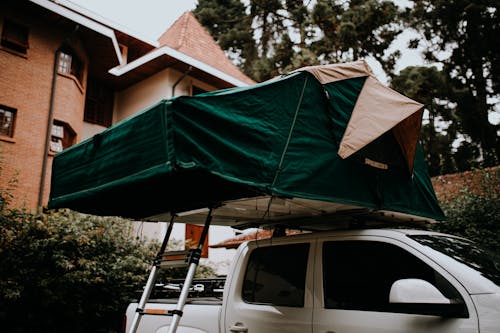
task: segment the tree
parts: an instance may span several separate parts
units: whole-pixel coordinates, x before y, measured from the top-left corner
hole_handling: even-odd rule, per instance
[[[462,0],[454,1],[440,0],[436,1],[424,0],[414,0],[413,9],[409,10],[407,19],[410,25],[421,32],[427,44],[424,57],[431,62],[441,62],[451,89],[449,96],[450,101],[456,104],[455,112],[456,116],[454,123],[460,133],[470,138],[458,149],[467,154],[477,152],[474,158],[481,161],[484,166],[498,165],[500,150],[500,140],[498,134],[500,126],[490,123],[488,117],[489,113],[499,111],[494,109],[494,104],[500,97],[499,85],[500,77],[500,45],[497,38],[500,33],[500,21],[499,17],[500,3],[496,0]],[[414,40],[409,44],[413,47],[418,47],[422,41]]]
[[[225,50],[232,56],[232,60],[236,63],[247,73],[251,71],[251,62],[257,58],[257,52],[255,42],[253,38],[252,21],[251,16],[247,15],[244,4],[238,0],[201,0],[193,12],[201,24],[209,31],[213,38],[217,41],[221,48]]]
[[[385,54],[388,47],[401,31],[398,21],[398,8],[390,1],[360,0],[347,2],[338,0],[318,0],[315,4],[309,0],[248,0],[248,7],[244,10],[240,1],[216,0],[200,0],[194,12],[200,21],[211,33],[220,46],[231,54],[236,48],[240,59],[238,63],[246,74],[258,81],[262,81],[303,66],[334,62],[349,61],[371,56],[380,62],[385,70],[392,71],[398,52],[389,55]],[[234,18],[242,24],[227,24],[226,14],[234,11]],[[233,44],[226,43],[232,39]],[[235,48],[235,44],[242,44]]]
[[[457,132],[455,123],[456,117],[453,106],[448,99],[450,89],[448,84],[446,74],[434,67],[412,67],[404,68],[398,75],[394,76],[391,82],[391,87],[407,96],[424,104],[428,121],[423,122],[420,138],[426,156],[425,157],[429,168],[429,172],[431,176],[457,172],[457,166],[454,158],[452,145],[456,138]],[[440,129],[444,124],[447,125],[445,129]],[[473,156],[468,156],[466,160],[470,160]]]
[[[399,21],[397,5],[390,1],[362,0],[350,1],[318,0],[312,12],[313,21],[320,29],[322,37],[311,45],[316,55],[326,62],[338,62],[351,61],[370,56],[376,59],[387,73],[392,73],[396,61],[400,54],[398,50],[386,57],[385,53],[395,38],[402,31]]]

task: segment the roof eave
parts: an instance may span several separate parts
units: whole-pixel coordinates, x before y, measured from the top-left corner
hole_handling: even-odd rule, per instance
[[[120,50],[119,46],[114,30],[111,29],[88,18],[48,0],[29,0],[32,2],[42,7],[66,18],[85,27],[105,36],[110,38],[112,44],[119,64],[123,66],[126,62]]]
[[[163,46],[127,64],[123,65],[117,66],[109,70],[109,73],[116,76],[121,76],[161,56],[166,55],[176,59],[184,63],[220,79],[237,87],[242,87],[249,86],[249,84],[242,81],[215,68],[211,66],[185,54],[167,46]]]
[[[158,47],[159,45],[158,41],[150,37],[141,34],[116,22],[115,22],[100,15],[77,4],[67,0],[52,0],[49,2],[53,2],[72,11],[88,18],[93,21],[110,28],[114,30],[120,31],[134,38],[150,45],[154,47]]]
[[[151,39],[140,35],[126,28],[108,20],[78,5],[66,0],[29,0],[32,2],[50,11],[68,19],[97,33],[109,38],[113,47],[119,66],[124,66],[127,62],[121,51],[115,31],[119,31],[148,45],[155,48],[158,47],[159,43]]]

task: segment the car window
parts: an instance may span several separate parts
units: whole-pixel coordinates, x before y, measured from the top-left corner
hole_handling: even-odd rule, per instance
[[[307,266],[307,262],[309,250],[309,244],[293,244],[291,245],[274,246],[258,248],[251,253],[245,274],[242,293],[243,300],[250,303],[269,304],[280,306],[300,307],[304,307],[304,295]]]
[[[414,235],[409,237],[415,240],[423,245],[428,246],[435,250],[443,253],[459,262],[464,264],[477,271],[486,278],[487,278],[500,287],[500,256],[496,253],[480,248],[477,244],[462,238],[439,235]]]
[[[445,297],[452,299],[461,299],[457,290],[443,277],[429,266],[406,250],[389,243],[370,241],[336,241],[334,242],[325,242],[323,246],[323,268],[324,302],[326,308],[373,311],[398,312],[397,307],[389,305],[389,295],[392,284],[399,279],[413,278],[425,280],[437,287]]]

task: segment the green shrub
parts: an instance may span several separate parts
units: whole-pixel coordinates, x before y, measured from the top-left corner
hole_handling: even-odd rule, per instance
[[[157,244],[148,245],[129,236],[130,222],[114,218],[104,218],[63,211],[40,215],[29,214],[23,211],[1,209],[0,216],[0,319],[3,332],[119,332],[126,307],[130,301],[136,300],[136,291],[143,286],[147,277],[151,262],[157,250]]]
[[[475,182],[474,187],[466,186],[460,192],[451,199],[440,204],[447,218],[446,222],[434,225],[433,229],[439,231],[462,236],[474,241],[482,246],[500,254],[500,179],[499,174],[500,170],[498,168],[492,171],[483,170],[479,181]]]
[[[151,264],[159,249],[159,242],[142,240],[131,237],[132,222],[120,218],[100,217],[63,210],[46,214],[30,214],[23,210],[7,209],[6,200],[0,194],[0,320],[3,332],[115,332],[120,331],[124,314],[128,303],[137,300],[149,274]],[[158,282],[174,278],[185,278],[186,268],[177,268],[161,272]],[[200,265],[196,277],[207,277],[216,275],[213,267]],[[168,245],[181,246],[182,241],[174,241]]]

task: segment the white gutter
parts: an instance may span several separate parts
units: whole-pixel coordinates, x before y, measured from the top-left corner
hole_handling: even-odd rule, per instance
[[[100,23],[115,30],[118,30],[130,36],[140,40],[156,48],[160,45],[157,40],[150,37],[144,36],[139,33],[112,20],[102,16],[94,12],[71,1],[65,0],[50,0],[73,11],[89,18],[92,20]]]
[[[167,46],[163,46],[127,64],[115,67],[109,70],[108,72],[116,76],[120,76],[153,60],[163,55],[170,56],[185,63],[227,82],[233,84],[234,86],[241,87],[248,86],[249,84],[239,80],[217,69],[198,60]]]
[[[120,50],[115,34],[113,30],[105,26],[87,18],[81,15],[61,6],[51,1],[47,0],[29,0],[32,2],[51,11],[69,19],[77,23],[101,34],[111,39],[119,64],[122,66],[126,64],[126,62]]]

